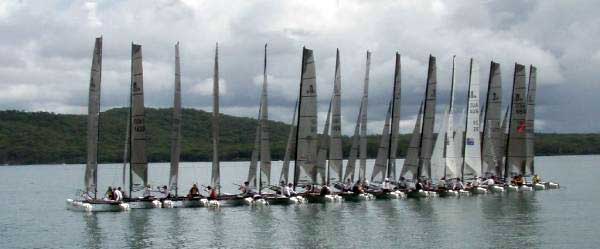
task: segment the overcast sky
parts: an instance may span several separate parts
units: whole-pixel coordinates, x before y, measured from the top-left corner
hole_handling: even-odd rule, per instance
[[[173,95],[174,45],[178,40],[181,45],[183,103],[184,107],[211,110],[212,69],[215,43],[219,41],[221,76],[221,111],[232,115],[256,117],[258,112],[264,42],[269,44],[268,60],[270,119],[289,122],[298,90],[302,46],[313,49],[316,59],[320,117],[323,121],[332,90],[336,47],[341,50],[343,132],[349,135],[357,115],[364,75],[366,50],[372,51],[371,80],[369,91],[369,133],[379,133],[382,128],[387,102],[391,98],[395,52],[402,53],[402,132],[412,130],[418,105],[424,94],[428,55],[437,56],[438,106],[439,114],[448,102],[452,54],[457,56],[457,106],[462,109],[465,104],[469,58],[473,57],[480,65],[481,95],[486,91],[490,60],[501,63],[504,105],[508,104],[515,62],[538,66],[538,80],[536,130],[547,132],[600,132],[599,83],[600,57],[600,1],[322,1],[177,1],[173,0],[153,1],[38,1],[0,1],[0,108],[63,113],[86,113],[87,93],[94,37],[104,36],[102,83],[102,110],[127,105],[130,80],[130,43],[142,44],[146,106],[171,107]]]

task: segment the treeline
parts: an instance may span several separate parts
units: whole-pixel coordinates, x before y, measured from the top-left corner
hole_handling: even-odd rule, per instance
[[[85,163],[86,151],[86,115],[72,115],[43,112],[0,111],[0,164],[44,164],[67,163]],[[212,147],[210,137],[211,125],[210,118],[212,113],[191,109],[183,109],[181,161],[210,161]],[[222,115],[220,125],[220,148],[221,160],[248,160],[251,154],[257,122],[255,119]],[[101,113],[100,122],[99,161],[103,163],[122,162],[125,142],[128,108],[116,108]],[[600,153],[600,134],[538,134],[536,140],[536,155],[595,154]],[[166,162],[170,160],[170,131],[171,109],[146,108],[147,150],[148,160],[152,162]],[[289,128],[288,124],[270,121],[272,159],[277,161],[283,158]],[[372,159],[376,156],[378,144],[378,136],[368,136],[368,154]],[[400,136],[399,156],[404,157],[410,135],[404,134]],[[349,137],[343,137],[344,153],[349,153],[351,143]]]

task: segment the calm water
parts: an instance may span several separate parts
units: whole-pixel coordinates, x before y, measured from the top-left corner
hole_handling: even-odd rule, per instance
[[[334,204],[308,204],[303,206],[235,207],[210,210],[205,208],[134,210],[129,212],[88,214],[65,210],[65,199],[73,197],[76,189],[82,186],[83,165],[5,166],[0,169],[0,248],[250,248],[472,248],[598,248],[600,244],[600,193],[595,186],[596,177],[600,176],[599,156],[571,156],[567,157],[538,157],[536,163],[538,172],[546,179],[555,179],[564,186],[559,190],[456,198],[416,199]],[[242,182],[247,173],[247,163],[225,163],[221,172],[225,191],[235,192],[235,183]],[[181,187],[187,189],[194,178],[205,184],[208,180],[210,163],[184,163]],[[118,185],[121,180],[121,169],[119,165],[100,165],[100,186]],[[149,173],[152,183],[161,185],[167,182],[168,164],[151,164]],[[277,178],[280,170],[280,162],[274,162],[273,179]]]

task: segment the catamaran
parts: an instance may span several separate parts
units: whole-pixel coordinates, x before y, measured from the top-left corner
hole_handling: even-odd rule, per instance
[[[485,105],[485,113],[482,140],[482,153],[482,173],[485,178],[490,178],[497,181],[502,174],[502,146],[504,143],[503,132],[501,124],[502,98],[501,76],[500,69],[500,64],[496,63],[493,60],[490,64],[490,70],[487,94]],[[486,187],[493,192],[503,192],[504,188],[498,184],[494,184]]]
[[[98,179],[97,175],[98,165],[98,146],[99,134],[100,103],[101,81],[102,59],[102,37],[95,38],[95,40],[90,77],[89,94],[87,125],[87,161],[85,169],[84,184],[84,189],[79,195],[80,200],[67,199],[67,208],[71,210],[92,212],[103,211],[121,211],[129,209],[129,205],[120,201],[98,198]]]

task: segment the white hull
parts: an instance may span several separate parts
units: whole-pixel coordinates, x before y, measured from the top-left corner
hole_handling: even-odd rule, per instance
[[[487,194],[488,192],[488,190],[482,187],[475,187],[472,189],[472,193],[475,194]]]
[[[326,202],[340,202],[344,199],[341,196],[337,195],[325,195],[325,197],[324,197]]]
[[[520,187],[519,188],[519,192],[528,192],[533,190],[533,188],[529,186],[524,185]]]
[[[392,199],[399,199],[406,198],[406,194],[404,192],[398,191],[395,191],[387,193],[388,197]]]
[[[535,190],[545,190],[546,188],[547,187],[543,184],[537,183],[538,184],[533,184],[534,191]]]
[[[446,192],[446,196],[450,197],[454,197],[459,196],[459,192],[454,190],[447,190]]]
[[[560,188],[559,184],[558,183],[550,182],[546,182],[545,184],[547,189],[556,189]]]
[[[519,191],[519,188],[517,186],[513,185],[510,185],[506,187],[506,190],[509,192],[515,192]]]
[[[459,190],[458,192],[460,196],[467,196],[471,195],[471,192],[464,190]]]
[[[500,186],[496,185],[493,185],[488,187],[488,190],[494,193],[500,193],[504,192],[504,188]]]
[[[181,206],[179,207],[188,208],[204,207],[208,206],[208,200],[206,199],[194,199],[190,200],[182,200],[181,202]]]
[[[361,193],[363,194],[359,194],[358,197],[359,200],[373,200],[375,199],[374,195],[367,193]]]
[[[128,211],[130,208],[127,203],[116,204],[110,203],[89,203],[81,201],[71,200],[73,199],[66,199],[66,206],[68,210],[86,212],[113,212]]]
[[[129,205],[131,209],[145,209],[160,208],[162,207],[162,203],[161,202],[157,200],[147,201],[137,200],[133,200],[135,201],[130,201],[126,203],[129,204]]]

